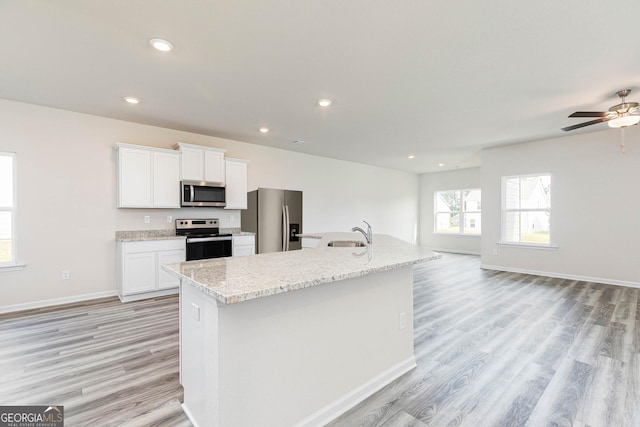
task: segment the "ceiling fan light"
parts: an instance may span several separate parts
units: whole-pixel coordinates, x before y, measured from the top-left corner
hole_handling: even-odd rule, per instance
[[[638,124],[640,121],[640,116],[634,115],[624,115],[626,116],[621,116],[615,119],[608,121],[608,125],[613,128],[618,128],[630,126]]]

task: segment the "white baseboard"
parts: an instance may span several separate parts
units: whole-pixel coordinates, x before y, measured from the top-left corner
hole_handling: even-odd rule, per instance
[[[184,413],[193,425],[195,427],[199,427],[199,424],[195,422],[195,420],[185,403],[182,403],[181,405]]]
[[[481,252],[477,251],[470,251],[454,249],[431,248],[430,248],[427,248],[433,251],[440,252],[451,253],[458,254],[477,255],[481,255]]]
[[[114,290],[74,296],[37,301],[19,304],[0,306],[0,313],[6,313],[41,308],[84,301],[95,299],[116,296],[117,294],[115,288]]]
[[[163,296],[177,294],[179,293],[179,287],[174,289],[169,289],[152,292],[147,292],[136,294],[127,295],[125,296],[118,294],[119,299],[123,302],[137,301],[139,300],[146,299]]]
[[[549,277],[589,282],[636,288],[640,288],[640,282],[625,281],[594,277],[567,274],[543,271],[513,268],[493,265],[481,264],[480,268],[491,270],[510,272],[534,275],[539,276]]]
[[[297,423],[293,427],[319,427],[324,426],[361,402],[393,381],[416,367],[416,361],[414,355],[378,375],[352,391],[346,394]]]

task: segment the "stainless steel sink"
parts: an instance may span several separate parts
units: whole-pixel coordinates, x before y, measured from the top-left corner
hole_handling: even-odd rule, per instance
[[[330,247],[365,247],[366,245],[367,244],[361,241],[347,240],[335,240],[337,241],[332,241],[328,243],[329,248]]]

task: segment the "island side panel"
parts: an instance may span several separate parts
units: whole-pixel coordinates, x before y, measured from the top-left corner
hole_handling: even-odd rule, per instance
[[[412,267],[398,269],[245,302],[218,306],[219,416],[220,425],[278,427],[303,422],[302,425],[322,425],[415,365],[413,350],[413,304]],[[405,328],[400,330],[399,317],[404,311],[407,319]]]
[[[184,389],[183,409],[194,425],[198,426],[219,427],[218,411],[218,328],[217,309],[215,301],[190,285],[182,283],[180,287],[180,369],[181,383]]]

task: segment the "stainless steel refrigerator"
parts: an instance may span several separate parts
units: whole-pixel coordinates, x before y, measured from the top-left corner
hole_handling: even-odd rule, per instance
[[[256,233],[256,243],[257,253],[266,253],[301,249],[301,241],[297,235],[302,232],[302,191],[260,188],[247,193],[247,209],[241,211],[241,230]]]

